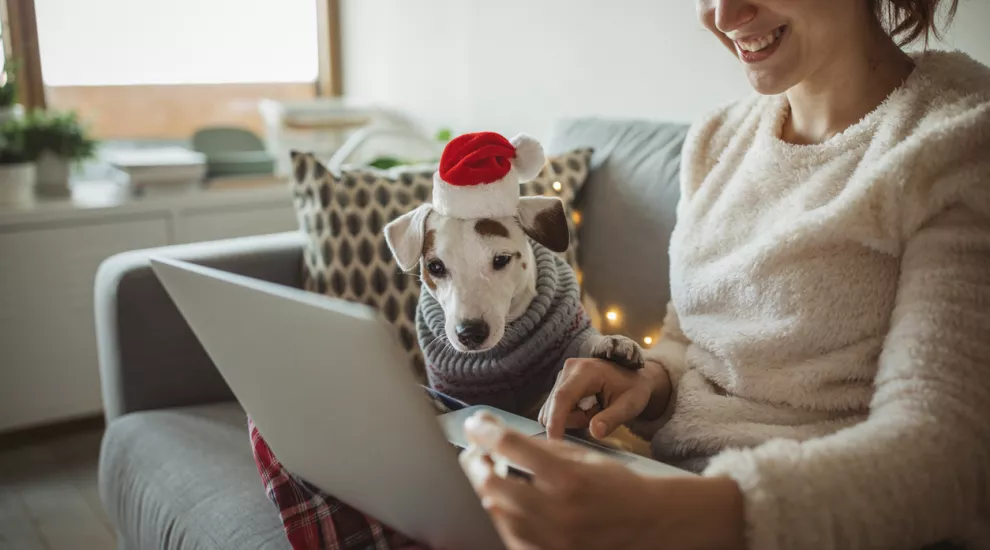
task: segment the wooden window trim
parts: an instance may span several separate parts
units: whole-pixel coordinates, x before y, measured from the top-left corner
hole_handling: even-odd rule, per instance
[[[340,0],[315,0],[317,4],[317,13],[319,60],[319,70],[317,84],[317,95],[333,97],[339,97],[343,95],[340,28]]]
[[[18,78],[19,100],[27,109],[46,107],[46,99],[39,44],[34,0],[0,0],[0,20],[2,24],[3,45],[6,58],[16,60],[20,64]],[[318,48],[318,78],[316,84],[316,96],[340,97],[343,93],[340,29],[340,0],[314,0],[317,4]]]
[[[19,65],[18,76],[18,100],[26,109],[45,108],[46,102],[42,71],[34,0],[0,0],[0,16],[2,20],[3,45],[6,58],[12,60]]]

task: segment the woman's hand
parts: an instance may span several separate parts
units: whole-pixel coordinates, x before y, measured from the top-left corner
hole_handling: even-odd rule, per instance
[[[568,359],[559,375],[554,387],[539,414],[539,421],[547,427],[548,438],[555,439],[562,438],[566,429],[591,427],[591,435],[602,440],[620,426],[638,417],[647,420],[658,418],[666,408],[670,394],[670,379],[663,365],[648,361],[642,369],[632,371],[620,367],[608,361],[597,359]],[[588,411],[578,410],[577,405],[582,398],[597,395],[603,410],[596,407]]]
[[[569,443],[528,437],[504,428],[489,415],[480,414],[471,417],[465,425],[469,439],[475,446],[461,454],[461,463],[508,549],[599,549],[716,548],[727,550],[743,547],[743,507],[741,493],[733,480],[696,477],[653,478],[639,475],[606,456]],[[532,481],[496,475],[488,450],[534,473]]]

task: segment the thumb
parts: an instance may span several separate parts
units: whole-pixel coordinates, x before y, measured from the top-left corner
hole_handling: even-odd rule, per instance
[[[597,414],[591,419],[590,426],[591,433],[595,438],[600,439],[607,437],[616,429],[628,421],[633,419],[642,412],[643,407],[638,404],[633,392],[626,391],[605,409]]]

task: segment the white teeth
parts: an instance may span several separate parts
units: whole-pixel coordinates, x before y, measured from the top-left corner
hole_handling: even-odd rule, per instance
[[[775,42],[782,35],[783,29],[779,28],[764,36],[759,38],[744,40],[746,41],[738,40],[736,43],[740,49],[749,52],[757,52],[767,48]]]

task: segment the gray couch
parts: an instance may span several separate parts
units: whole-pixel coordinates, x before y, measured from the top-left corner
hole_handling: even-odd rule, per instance
[[[301,234],[284,234],[131,252],[112,257],[101,266],[96,280],[96,312],[103,394],[108,425],[101,452],[99,477],[100,493],[108,515],[116,527],[121,548],[150,550],[165,549],[288,549],[275,508],[267,501],[251,453],[245,416],[215,368],[149,268],[148,257],[153,254],[171,256],[286,285],[301,286]],[[551,154],[583,146],[595,147],[592,172],[579,202],[582,214],[580,255],[587,289],[600,305],[621,307],[626,330],[635,335],[657,329],[668,297],[666,250],[678,195],[678,166],[686,127],[652,122],[584,119],[559,123],[547,148]]]

